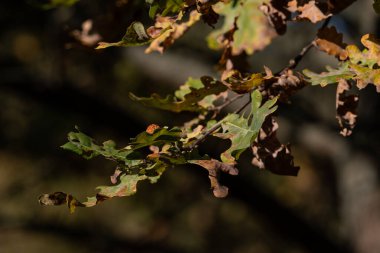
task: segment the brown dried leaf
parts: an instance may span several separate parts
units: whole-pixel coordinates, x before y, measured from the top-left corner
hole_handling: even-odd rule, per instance
[[[303,19],[307,19],[311,21],[312,23],[316,23],[329,17],[332,14],[327,14],[326,16],[316,4],[316,1],[313,0],[302,6],[297,9],[300,13],[298,16],[298,18]]]
[[[195,10],[190,13],[188,22],[177,23],[181,20],[183,16],[181,12],[176,18],[170,17],[157,16],[155,25],[147,29],[147,33],[151,36],[155,34],[160,34],[160,36],[156,37],[151,43],[149,47],[145,51],[145,53],[150,53],[154,51],[159,51],[157,52],[163,53],[164,50],[171,45],[189,29],[193,25],[199,20],[201,15]],[[166,31],[162,33],[159,32],[166,29]]]
[[[252,164],[256,166],[261,169],[266,169],[270,171],[275,174],[284,175],[297,176],[300,167],[294,165],[293,157],[290,152],[290,146],[281,144],[277,138],[276,133],[278,126],[277,122],[271,117],[267,117],[261,129],[258,137],[256,142],[252,145],[253,157]]]
[[[309,20],[313,23],[316,23],[327,18],[332,15],[337,14],[357,0],[299,0],[285,1],[279,0],[275,0],[276,3],[284,5],[288,2],[286,8],[291,12],[299,12],[295,19],[305,19]]]
[[[233,165],[229,164],[223,163],[215,159],[212,159],[208,160],[192,160],[188,161],[189,163],[196,164],[208,170],[211,187],[213,191],[214,196],[218,198],[223,198],[227,196],[228,194],[228,189],[227,187],[220,184],[218,179],[219,177],[220,172],[224,172],[229,174],[232,175],[237,175],[238,171]]]
[[[214,28],[214,26],[217,22],[219,18],[219,14],[218,14],[213,10],[212,5],[215,4],[215,1],[208,1],[200,0],[196,0],[197,11],[203,15],[201,17],[203,21],[209,25]]]
[[[279,101],[285,103],[289,102],[289,98],[297,91],[305,86],[304,80],[297,75],[294,74],[292,70],[289,69],[284,71],[277,76],[273,76],[272,72],[269,68],[265,67],[266,76],[264,77],[265,81],[265,85],[262,92],[264,97],[265,96],[269,98],[279,97]]]
[[[358,95],[354,94],[349,95],[345,94],[351,89],[351,85],[344,79],[340,79],[337,87],[336,98],[336,105],[337,115],[336,117],[341,128],[341,132],[340,133],[344,136],[348,136],[352,134],[352,131],[356,124],[357,112],[358,105],[359,99]]]
[[[318,30],[317,37],[316,41],[315,39],[315,44],[318,49],[336,57],[340,60],[342,61],[348,58],[348,53],[345,49],[347,45],[343,41],[343,34],[337,32],[336,28],[333,26],[331,27],[326,27]]]

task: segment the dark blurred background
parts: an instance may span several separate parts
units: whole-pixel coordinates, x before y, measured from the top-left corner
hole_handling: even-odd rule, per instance
[[[118,41],[131,21],[140,20],[149,25],[145,0],[82,0],[71,8],[62,7],[46,10],[37,6],[35,1],[1,1],[0,9],[0,253],[29,252],[79,252],[84,253],[109,252],[191,252],[274,253],[343,252],[380,253],[380,186],[379,181],[380,147],[378,143],[380,137],[379,96],[372,86],[361,91],[358,125],[351,137],[340,137],[335,117],[335,87],[307,87],[294,97],[290,105],[282,106],[278,113],[281,140],[292,144],[296,164],[302,166],[298,177],[280,177],[251,166],[248,152],[243,155],[239,176],[222,178],[224,184],[230,187],[230,195],[225,199],[215,199],[210,190],[206,171],[198,167],[178,167],[167,171],[157,184],[140,183],[137,195],[127,198],[114,199],[93,208],[83,208],[70,215],[66,207],[41,207],[37,201],[39,194],[57,191],[69,192],[81,199],[95,193],[94,186],[109,184],[109,177],[113,172],[113,164],[98,158],[89,162],[59,148],[66,140],[66,136],[77,124],[82,131],[101,141],[114,138],[120,147],[151,123],[173,126],[192,118],[190,114],[179,115],[146,108],[132,102],[128,97],[129,92],[144,96],[156,92],[164,95],[174,90],[190,76],[196,78],[206,74],[217,76],[215,65],[221,53],[208,50],[205,37],[212,29],[201,22],[163,54],[144,54],[144,48],[113,48],[97,51],[91,46],[84,46],[72,32],[82,30],[82,23],[89,19],[94,23],[91,32],[101,35],[103,41]],[[272,45],[250,58],[253,73],[261,71],[264,64],[277,72],[314,37],[317,28],[309,23],[290,24],[287,34],[274,40]],[[360,0],[330,22],[345,34],[346,43],[359,43],[361,35],[368,33],[379,34],[379,20],[372,8],[372,0]],[[337,65],[334,59],[312,50],[299,67],[321,72],[326,65]],[[216,154],[213,143],[204,143],[202,152]]]

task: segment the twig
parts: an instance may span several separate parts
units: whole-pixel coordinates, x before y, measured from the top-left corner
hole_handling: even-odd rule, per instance
[[[230,99],[227,98],[225,103],[222,104],[218,106],[213,109],[216,113],[218,113],[225,107],[229,105],[238,99],[245,95],[246,94],[240,94]]]
[[[222,123],[223,123],[223,119],[222,119],[206,131],[202,132],[200,137],[196,140],[189,146],[189,150],[192,150],[208,136],[214,132],[221,127]],[[251,99],[250,97],[249,101],[244,104],[244,105],[234,112],[235,113],[237,114],[241,112],[247,106],[251,103]],[[237,96],[233,98],[235,99],[236,101],[237,97],[243,97],[241,96]]]
[[[304,47],[298,55],[289,61],[289,65],[277,73],[278,74],[283,72],[286,70],[293,69],[297,67],[297,66],[303,58],[309,51],[314,45],[315,41],[317,37],[316,37]],[[324,22],[320,29],[326,28],[332,18],[330,17],[328,17]]]

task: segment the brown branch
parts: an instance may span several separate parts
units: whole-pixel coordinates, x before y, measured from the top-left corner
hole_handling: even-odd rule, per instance
[[[240,94],[230,99],[227,98],[225,103],[222,104],[218,106],[213,109],[215,112],[215,114],[217,114],[224,108],[240,98],[246,94]]]
[[[302,49],[299,54],[289,61],[289,65],[280,71],[278,74],[284,72],[285,70],[294,69],[297,67],[300,62],[309,51],[314,45],[315,41],[317,37],[316,37],[303,48]],[[326,28],[332,18],[330,17],[328,17],[324,22],[320,29]]]
[[[201,133],[201,137],[196,140],[189,146],[189,150],[192,150],[198,146],[198,144],[202,142],[206,137],[210,135],[218,129],[220,128],[223,122],[223,118],[209,129]],[[251,103],[251,96],[249,100],[241,107],[232,113],[236,113],[237,114],[241,112],[247,106]],[[233,98],[235,99],[234,100],[238,99],[236,97],[240,98],[243,96],[237,96]]]

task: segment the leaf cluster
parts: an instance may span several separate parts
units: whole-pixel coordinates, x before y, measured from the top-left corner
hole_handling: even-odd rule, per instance
[[[215,197],[224,197],[228,195],[228,187],[221,184],[218,178],[222,172],[233,176],[238,174],[238,162],[242,153],[249,150],[252,156],[252,165],[279,175],[287,175],[296,176],[300,168],[295,165],[289,144],[282,144],[277,137],[278,124],[275,119],[276,109],[283,103],[289,103],[294,93],[308,85],[316,85],[325,86],[337,83],[336,107],[338,123],[344,136],[351,135],[356,122],[358,99],[358,94],[348,94],[354,84],[360,89],[373,83],[380,92],[380,41],[372,35],[364,35],[361,41],[365,48],[361,50],[357,46],[344,44],[342,35],[332,26],[328,26],[330,18],[351,5],[356,0],[311,0],[307,1],[295,0],[288,1],[274,0],[182,0],[146,0],[152,24],[148,26],[136,21],[129,25],[124,36],[117,42],[100,42],[96,49],[104,49],[110,47],[126,47],[147,45],[146,53],[157,52],[162,53],[166,50],[195,24],[201,20],[211,27],[221,21],[219,28],[212,31],[207,38],[209,49],[222,51],[217,67],[220,73],[219,77],[204,76],[198,79],[190,78],[171,95],[163,97],[155,93],[148,97],[140,97],[131,93],[130,99],[144,106],[170,111],[174,113],[187,112],[194,113],[194,118],[180,126],[170,127],[161,127],[155,124],[149,125],[146,130],[131,139],[126,147],[119,149],[113,141],[108,141],[98,144],[90,137],[78,130],[68,134],[68,142],[61,147],[89,159],[100,156],[115,163],[115,172],[111,177],[111,186],[99,186],[96,195],[82,202],[78,200],[70,194],[59,192],[41,195],[40,200],[41,205],[67,205],[72,213],[78,207],[90,207],[111,198],[128,196],[136,193],[138,182],[145,180],[155,184],[165,171],[178,165],[193,164],[200,166],[208,171],[211,188]],[[289,65],[276,72],[264,66],[262,72],[252,71],[247,62],[247,57],[267,47],[275,37],[286,34],[288,24],[294,22],[304,22],[317,23],[323,21],[322,25],[313,39],[295,58],[289,61]],[[327,71],[319,74],[309,70],[297,71],[296,67],[306,54],[313,47],[338,59],[339,63],[337,68],[327,67]],[[229,141],[229,147],[222,152],[218,158],[199,153],[198,147],[211,136]],[[248,103],[242,104],[238,111],[226,113],[223,109],[230,104],[245,97],[249,99]],[[378,1],[374,1],[374,9],[378,11]]]

